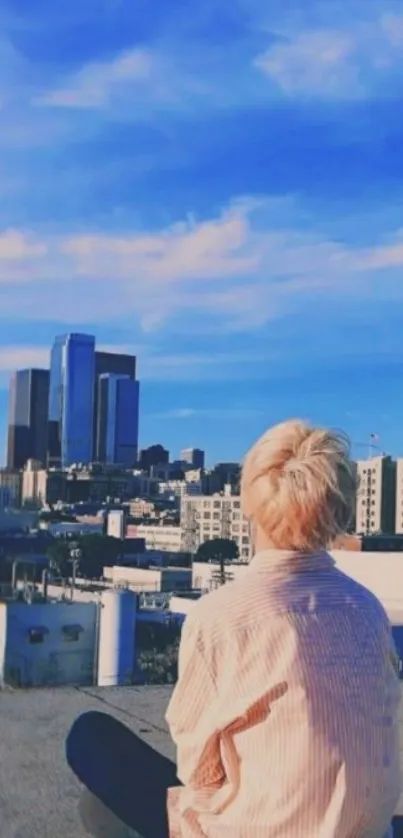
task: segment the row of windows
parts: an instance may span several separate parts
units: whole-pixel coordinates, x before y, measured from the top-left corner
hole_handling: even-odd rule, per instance
[[[48,627],[38,626],[29,628],[27,633],[29,644],[37,644],[44,643],[45,638],[49,633]],[[83,627],[79,625],[73,625],[69,626],[64,626],[61,631],[63,642],[78,642],[80,638],[80,634],[84,631]]]

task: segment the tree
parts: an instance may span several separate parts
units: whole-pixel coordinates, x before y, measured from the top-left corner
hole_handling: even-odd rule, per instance
[[[54,570],[57,575],[66,578],[71,577],[73,568],[71,550],[79,551],[80,556],[77,562],[77,570],[79,575],[93,579],[102,577],[104,567],[115,563],[122,551],[122,542],[118,539],[100,534],[80,535],[72,541],[57,539],[48,547],[47,554],[50,568]]]
[[[69,543],[63,539],[54,539],[47,549],[46,553],[49,563],[50,569],[59,577],[66,578],[71,575],[70,552]]]
[[[236,542],[230,539],[222,538],[215,538],[200,544],[196,554],[196,561],[207,562],[217,562],[219,566],[218,582],[222,585],[227,581],[226,569],[226,564],[239,557],[239,551]]]
[[[75,540],[77,547],[81,552],[81,557],[79,565],[79,571],[80,575],[90,578],[95,578],[99,579],[103,574],[103,567],[114,564],[122,552],[122,542],[116,538],[99,534],[82,535]]]

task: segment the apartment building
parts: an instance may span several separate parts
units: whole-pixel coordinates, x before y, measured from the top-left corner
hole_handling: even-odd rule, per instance
[[[395,534],[403,534],[403,457],[396,460],[396,498],[395,521]]]
[[[216,538],[227,538],[235,541],[238,546],[240,558],[247,562],[251,556],[251,548],[248,523],[241,512],[240,495],[231,494],[231,487],[227,487],[222,494],[195,496],[185,496],[182,501],[181,512],[181,527],[183,531],[183,549],[189,552],[195,553],[201,543]]]
[[[357,462],[357,472],[359,479],[359,486],[357,494],[356,513],[356,529],[357,533],[367,534],[384,533],[390,534],[395,532],[396,518],[396,482],[397,474],[396,463],[388,456],[379,456]],[[402,504],[400,504],[400,520],[403,521]]]

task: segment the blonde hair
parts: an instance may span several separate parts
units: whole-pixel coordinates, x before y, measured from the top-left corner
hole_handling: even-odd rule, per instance
[[[292,420],[280,424],[268,430],[256,443],[249,452],[243,465],[241,488],[243,512],[253,525],[260,528],[275,549],[288,549],[303,552],[310,552],[330,545],[337,535],[345,532],[352,520],[357,485],[355,468],[350,458],[350,445],[348,437],[344,433],[311,427],[301,420]]]

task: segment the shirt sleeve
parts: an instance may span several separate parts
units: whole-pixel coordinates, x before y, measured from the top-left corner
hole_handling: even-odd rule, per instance
[[[215,721],[216,688],[214,679],[205,657],[200,629],[193,619],[188,615],[183,626],[179,655],[178,678],[166,715],[166,719],[173,740],[177,749],[177,774],[180,781],[185,785],[195,790],[220,786],[224,778],[225,774],[221,760],[219,733]]]

